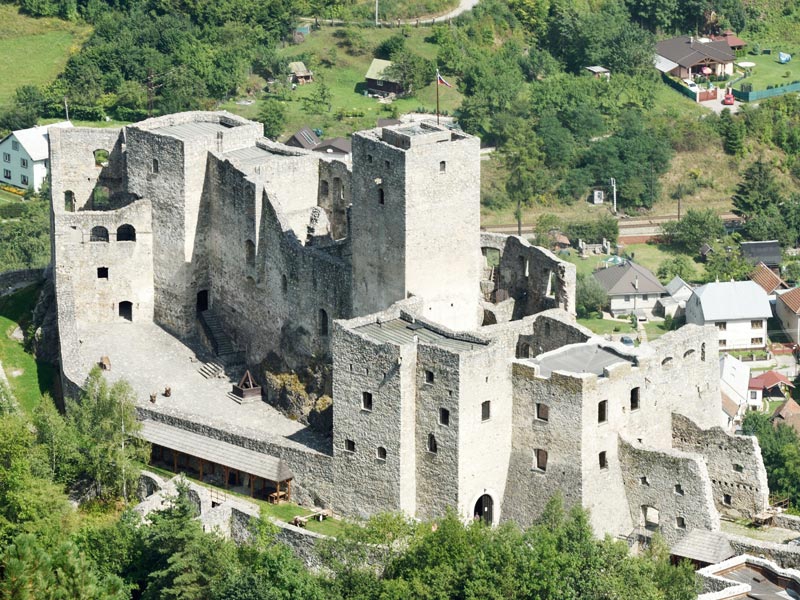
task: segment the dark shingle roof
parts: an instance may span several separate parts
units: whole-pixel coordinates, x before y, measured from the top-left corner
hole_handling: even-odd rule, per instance
[[[708,564],[716,564],[736,555],[736,554],[724,534],[700,529],[694,529],[673,546],[671,550],[672,555]]]
[[[667,290],[650,271],[640,265],[630,262],[626,262],[622,264],[600,269],[594,272],[594,277],[606,290],[609,295],[648,294],[666,294]]]
[[[716,41],[701,42],[696,38],[689,36],[681,36],[665,40],[656,43],[656,53],[684,67],[690,67],[707,60],[722,63],[728,63],[734,61],[735,55],[726,41]]]
[[[781,262],[782,257],[780,243],[776,240],[770,240],[768,241],[742,242],[740,246],[742,255],[749,263],[756,264],[762,262],[769,267],[777,267]]]
[[[339,154],[350,154],[352,151],[351,139],[340,137],[329,139],[325,140],[315,147],[314,151],[326,153]]]
[[[319,138],[309,127],[304,127],[287,140],[286,144],[291,146],[300,147],[309,150],[314,149],[320,142]]]

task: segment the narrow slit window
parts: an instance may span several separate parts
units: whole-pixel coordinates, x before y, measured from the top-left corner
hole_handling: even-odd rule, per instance
[[[383,447],[378,447],[376,452],[376,456],[377,460],[382,461],[386,461],[387,456],[387,452],[385,448]]]
[[[608,400],[604,400],[598,403],[598,423],[603,423],[607,422],[608,418]]]
[[[373,411],[373,395],[369,392],[362,392],[362,409],[368,411]]]
[[[633,411],[640,409],[640,388],[636,387],[631,390],[630,395],[630,410]]]
[[[481,420],[484,421],[490,420],[491,416],[491,401],[484,401],[481,405]]]
[[[349,452],[354,453],[356,449],[354,440],[346,439],[345,441],[344,448],[345,446],[345,451]]]
[[[606,451],[603,451],[598,454],[598,459],[599,467],[602,471],[608,468],[607,455]]]

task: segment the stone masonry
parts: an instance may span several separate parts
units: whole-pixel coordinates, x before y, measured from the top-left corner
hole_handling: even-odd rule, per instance
[[[755,440],[722,432],[715,329],[689,326],[634,349],[599,339],[574,320],[576,267],[521,238],[479,231],[479,141],[463,132],[423,121],[355,133],[352,165],[263,139],[260,125],[224,112],[160,116],[116,130],[76,128],[51,131],[53,257],[64,390],[75,394],[101,353],[112,355],[110,378],[134,370],[141,416],[281,459],[292,469],[297,500],[362,517],[391,509],[430,519],[453,507],[467,520],[534,522],[554,492],[589,510],[596,534],[648,537],[657,527],[671,543],[693,528],[718,530],[720,512],[748,516],[765,509],[769,491]],[[333,430],[327,442],[276,412],[238,404],[216,392],[222,384],[203,380],[192,363],[207,359],[196,348],[205,316],[212,313],[246,363],[254,368],[272,354],[296,370],[315,361],[333,365]],[[165,376],[178,380],[175,400],[148,404],[147,391],[162,388]],[[158,346],[148,347],[147,340],[169,347],[170,365],[149,369],[137,366],[162,360]],[[100,162],[96,150],[108,151]]]

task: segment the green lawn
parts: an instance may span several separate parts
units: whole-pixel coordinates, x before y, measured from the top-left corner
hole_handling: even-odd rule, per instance
[[[632,257],[633,261],[643,266],[656,274],[659,267],[665,260],[681,255],[681,253],[674,251],[670,248],[660,244],[654,244],[643,243],[639,244],[630,244],[625,246],[625,252]],[[691,260],[694,267],[694,276],[689,279],[692,281],[701,282],[705,275],[705,268],[703,264],[695,261],[696,257],[688,254],[682,254],[685,256]]]
[[[586,319],[577,319],[578,323],[588,328],[598,335],[602,335],[614,333],[629,334],[636,333],[635,329],[627,322],[616,321],[607,319],[601,319],[590,318]]]
[[[194,483],[233,496],[244,499],[258,505],[262,515],[284,522],[289,522],[296,516],[310,515],[314,511],[291,502],[285,502],[277,505],[230,490],[222,490],[220,487],[203,482],[199,482],[195,477],[188,473],[183,474]],[[321,534],[335,536],[343,531],[344,523],[338,519],[327,519],[323,521],[309,520],[306,528],[310,531]],[[151,471],[164,477],[170,479],[176,475],[171,470],[150,464],[141,464],[142,469]]]
[[[78,49],[88,36],[91,30],[88,26],[71,23],[53,18],[36,19],[20,14],[17,7],[7,4],[0,4],[0,57],[0,107],[11,99],[16,88],[22,85],[42,85],[50,82],[62,71],[70,54]]]
[[[36,360],[33,355],[25,351],[23,344],[10,337],[18,326],[24,331],[30,321],[32,311],[40,290],[39,286],[31,286],[18,291],[11,295],[0,298],[0,361],[8,379],[12,392],[22,408],[30,413],[38,405],[44,393],[52,391],[55,375],[52,365]]]
[[[800,81],[800,55],[798,51],[800,47],[796,46],[790,46],[782,47],[778,44],[771,46],[772,54],[768,55],[762,54],[757,56],[746,54],[736,62],[752,62],[757,65],[751,69],[751,75],[738,82],[735,87],[740,89],[742,84],[747,83],[752,84],[752,90],[765,90],[768,84],[774,86]],[[777,55],[781,51],[792,54],[792,60],[786,64],[779,64]],[[788,70],[789,76],[785,77]]]
[[[645,330],[647,334],[648,341],[652,341],[656,339],[668,331],[664,328],[664,322],[649,321],[644,324]]]
[[[297,87],[284,102],[287,114],[287,120],[281,142],[304,126],[322,129],[324,138],[346,136],[357,130],[375,127],[378,118],[392,117],[391,109],[400,115],[421,109],[434,113],[436,104],[436,87],[432,83],[420,90],[412,97],[399,99],[390,104],[381,104],[376,99],[363,96],[364,76],[373,58],[373,50],[379,43],[398,31],[390,29],[359,29],[366,41],[367,49],[363,55],[352,56],[336,45],[338,40],[333,37],[335,28],[324,28],[309,35],[303,44],[289,46],[281,52],[288,60],[303,60],[315,76],[315,82]],[[430,29],[412,28],[405,44],[416,53],[429,59],[435,58],[438,47],[423,40],[430,34]],[[328,86],[331,93],[331,110],[318,112],[316,108],[309,107],[304,100],[312,97],[320,82]],[[460,105],[461,96],[455,88],[440,87],[440,107],[442,112],[451,112]],[[250,119],[257,118],[260,103],[245,105],[236,104],[235,99],[221,104],[221,108]],[[337,119],[337,114],[341,110],[361,115]]]

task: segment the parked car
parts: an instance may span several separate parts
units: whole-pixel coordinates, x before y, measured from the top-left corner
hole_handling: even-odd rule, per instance
[[[624,345],[633,347],[635,344],[634,340],[631,337],[627,336],[622,336],[620,342]]]
[[[724,95],[722,102],[723,105],[734,105],[734,98],[733,93],[729,92]]]
[[[690,79],[684,79],[683,81],[690,90],[696,93],[699,92],[699,88],[697,84],[695,82]]]

